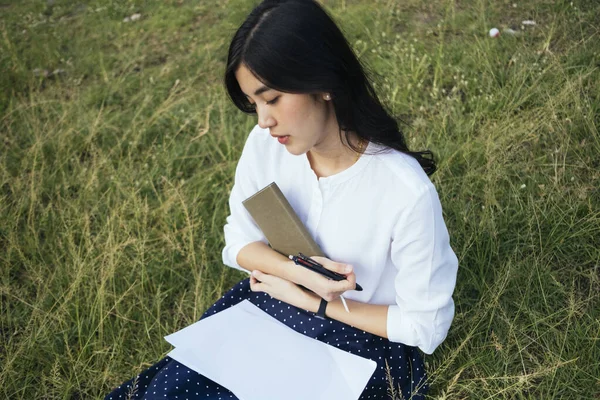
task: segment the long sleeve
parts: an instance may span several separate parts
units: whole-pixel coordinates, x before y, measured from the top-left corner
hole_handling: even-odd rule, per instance
[[[236,169],[234,184],[229,199],[230,214],[227,218],[224,228],[224,235],[226,244],[222,252],[223,263],[228,266],[248,272],[239,265],[236,260],[239,252],[243,247],[252,242],[261,241],[268,243],[262,232],[255,223],[241,202],[263,188],[259,186],[260,161],[257,150],[257,139],[256,135],[260,134],[255,127],[248,137]]]
[[[441,207],[437,193],[432,184],[426,184],[410,209],[405,212],[396,224],[391,249],[391,260],[398,271],[394,283],[396,295],[396,304],[388,307],[387,331],[389,340],[419,347],[424,353],[431,354],[446,337],[454,315],[454,305],[452,294],[455,286],[458,263],[457,257],[450,246],[448,233],[443,219]]]

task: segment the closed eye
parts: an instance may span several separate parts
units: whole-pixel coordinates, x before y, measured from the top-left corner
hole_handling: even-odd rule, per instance
[[[275,98],[270,101],[267,101],[266,104],[271,105],[276,104],[280,97],[281,96],[276,96]]]
[[[267,105],[273,105],[277,103],[280,97],[280,96],[281,95],[277,96],[271,100],[266,102]],[[252,109],[256,109],[256,103],[252,102],[248,96],[246,96],[248,100],[248,104]]]

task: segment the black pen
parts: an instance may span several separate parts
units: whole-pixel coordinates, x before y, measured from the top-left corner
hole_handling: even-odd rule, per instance
[[[289,257],[296,265],[300,265],[312,271],[320,274],[330,279],[337,281],[345,280],[346,276],[327,269],[321,264],[306,256],[301,253],[297,256],[289,255]],[[357,282],[354,290],[358,291],[362,291],[363,289]]]
[[[345,275],[326,269],[325,267],[311,258],[306,256],[299,252],[299,257],[303,260],[309,263],[319,271],[316,271],[332,279],[337,281],[341,280],[346,279]],[[361,291],[364,289],[356,282],[356,290]]]

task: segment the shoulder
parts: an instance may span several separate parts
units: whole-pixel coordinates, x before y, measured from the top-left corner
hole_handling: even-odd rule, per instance
[[[385,177],[390,189],[397,193],[410,202],[410,200],[416,200],[435,191],[435,187],[416,159],[409,155],[393,149],[374,146],[376,152],[373,156],[373,164],[381,178]]]

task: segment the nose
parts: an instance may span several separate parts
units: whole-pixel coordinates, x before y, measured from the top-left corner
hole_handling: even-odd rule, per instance
[[[272,127],[277,124],[273,116],[266,109],[266,107],[262,107],[261,109],[257,108],[258,122],[259,127],[263,129],[266,129]]]

